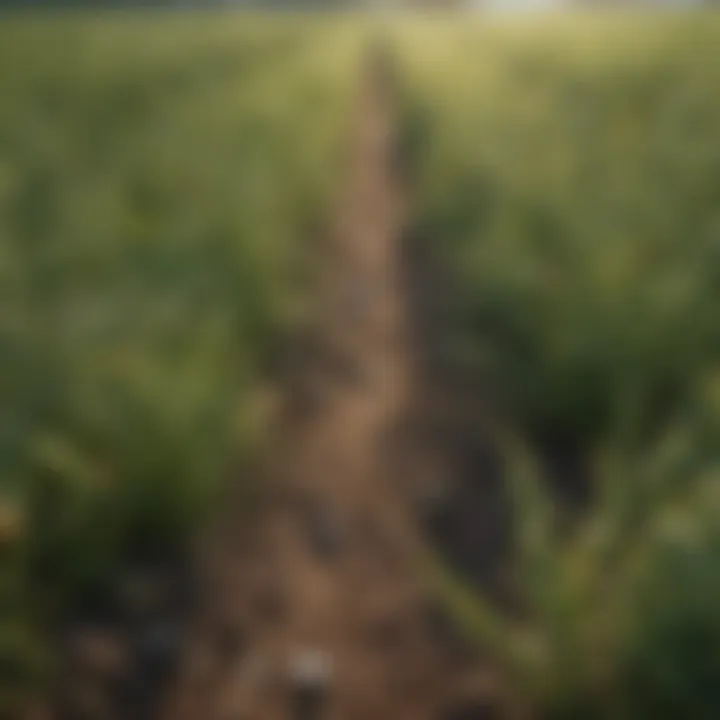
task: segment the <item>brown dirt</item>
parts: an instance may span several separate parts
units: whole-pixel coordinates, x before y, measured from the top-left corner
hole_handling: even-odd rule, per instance
[[[418,433],[404,432],[402,453],[397,451],[398,429],[407,428],[407,418],[417,415],[422,377],[408,302],[404,251],[405,199],[394,159],[395,131],[392,97],[374,72],[362,86],[348,172],[335,227],[324,249],[318,280],[319,307],[324,309],[313,332],[310,352],[293,368],[294,380],[277,440],[262,472],[263,495],[249,519],[229,507],[229,520],[211,543],[204,559],[206,596],[199,620],[165,711],[166,720],[265,720],[321,717],[330,720],[410,720],[490,717],[475,660],[444,621],[415,568],[426,541],[412,500],[435,482],[440,471],[432,448]],[[322,652],[331,673],[320,715],[298,706],[297,663],[307,662],[307,652]],[[467,692],[474,696],[469,706],[452,707]]]

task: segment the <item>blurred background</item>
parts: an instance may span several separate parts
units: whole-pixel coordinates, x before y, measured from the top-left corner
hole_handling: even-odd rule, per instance
[[[720,714],[720,327],[720,21],[709,0],[473,0],[469,2],[124,2],[0,0],[0,718],[102,720],[113,718],[514,718],[715,720]],[[223,715],[199,704],[181,714],[167,698],[188,683],[183,662],[200,654],[194,632],[214,596],[241,603],[245,567],[228,538],[238,528],[259,537],[252,520],[291,497],[293,481],[268,494],[269,460],[304,470],[304,431],[317,425],[375,437],[361,455],[381,464],[393,455],[393,470],[369,471],[331,439],[319,440],[318,462],[340,455],[338,476],[367,473],[367,518],[402,528],[375,554],[368,536],[353,533],[354,495],[316,490],[330,510],[310,520],[311,541],[332,553],[348,532],[374,568],[404,536],[415,551],[393,571],[423,602],[422,620],[404,599],[392,611],[443,635],[423,640],[434,701],[421,712],[380,690],[376,710],[325,710],[335,656],[308,655],[287,682],[318,696],[280,715],[262,705]],[[361,431],[321,400],[340,373],[342,407],[379,407]],[[444,656],[448,638],[463,649],[462,677],[493,679],[457,699],[455,665]],[[224,628],[212,678],[237,664],[243,641]],[[330,585],[344,598],[354,571],[321,560]],[[208,579],[213,561],[239,571],[238,589]],[[413,646],[392,640],[392,667],[412,666]],[[342,637],[377,672],[374,658],[391,656]],[[427,451],[439,468],[426,488]],[[354,251],[381,247],[365,266]],[[303,592],[316,581],[310,573],[295,581]],[[224,552],[204,549],[219,532]],[[390,477],[404,489],[384,495]],[[382,405],[402,385],[402,399]],[[293,585],[280,603],[294,605]],[[341,622],[360,622],[354,609]]]

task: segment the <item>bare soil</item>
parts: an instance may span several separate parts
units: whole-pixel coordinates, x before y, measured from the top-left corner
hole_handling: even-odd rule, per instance
[[[430,540],[419,507],[430,507],[442,492],[443,476],[449,469],[435,425],[422,419],[430,413],[437,415],[437,399],[428,389],[427,359],[419,346],[428,339],[419,330],[406,244],[406,200],[395,159],[397,125],[391,92],[374,69],[362,85],[348,166],[334,228],[323,247],[317,286],[319,314],[307,352],[294,362],[288,400],[273,447],[261,470],[263,491],[250,516],[229,506],[226,519],[204,552],[201,611],[162,715],[168,720],[314,720],[446,720],[496,717],[489,682],[473,649],[466,646],[427,589],[417,561]],[[444,523],[449,546],[487,541],[477,517],[459,517],[474,507],[467,499],[429,524]],[[487,487],[474,500],[492,514]],[[454,527],[462,536],[453,542]]]

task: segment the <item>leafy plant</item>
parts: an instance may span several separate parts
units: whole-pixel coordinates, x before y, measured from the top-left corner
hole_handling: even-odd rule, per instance
[[[516,554],[514,571],[522,612],[510,614],[486,602],[439,562],[433,570],[434,583],[459,623],[504,671],[531,714],[551,718],[658,718],[713,717],[720,707],[720,695],[712,679],[717,665],[717,637],[720,630],[718,564],[719,467],[695,442],[686,428],[670,432],[646,454],[631,457],[618,451],[601,453],[595,465],[598,503],[570,534],[557,523],[557,508],[533,454],[516,439],[504,439],[507,478],[515,499]]]
[[[307,312],[307,243],[331,203],[362,34],[341,21],[166,16],[135,18],[130,15],[109,19],[81,16],[47,19],[32,16],[9,19],[0,32],[0,580],[10,599],[0,591],[0,714],[29,677],[40,678],[49,629],[80,596],[116,584],[124,566],[147,555],[173,555],[186,550],[231,472],[242,474],[265,429],[257,400],[274,381],[269,362]]]

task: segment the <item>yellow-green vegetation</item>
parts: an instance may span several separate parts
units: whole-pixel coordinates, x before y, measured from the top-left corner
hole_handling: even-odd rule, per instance
[[[678,720],[688,717],[716,718],[720,702],[715,678],[720,667],[717,649],[720,638],[720,597],[719,470],[686,429],[668,431],[650,453],[630,459],[622,453],[606,451],[595,458],[598,495],[594,508],[571,534],[559,534],[557,508],[543,485],[543,475],[531,452],[515,440],[506,448],[507,472],[516,507],[516,553],[513,571],[524,610],[508,614],[485,599],[437,558],[429,566],[431,582],[453,614],[460,629],[479,644],[510,682],[513,704],[531,717],[567,719],[584,718],[632,720],[651,718]]]
[[[717,132],[720,110],[714,91],[720,76],[717,48],[720,24],[713,16],[686,18],[587,18],[529,22],[421,26],[404,33],[411,98],[408,109],[409,140],[414,144],[421,224],[452,267],[457,325],[454,349],[502,385],[505,403],[528,428],[561,435],[608,436],[629,413],[644,425],[657,423],[689,395],[716,358],[717,267],[720,244],[720,143]]]
[[[78,595],[112,581],[121,565],[138,553],[169,553],[183,546],[232,468],[236,474],[262,431],[255,398],[270,379],[264,373],[284,334],[302,319],[307,246],[329,208],[359,63],[360,33],[341,21],[193,15],[120,15],[109,17],[6,18],[0,30],[0,663],[0,712],[49,666],[40,639],[54,617]]]
[[[525,441],[509,443],[507,477],[517,504],[518,584],[527,610],[519,621],[473,599],[460,584],[438,573],[449,600],[469,630],[476,632],[517,681],[527,703],[539,716],[573,718],[713,718],[720,714],[720,692],[714,679],[720,670],[720,605],[717,401],[720,232],[720,20],[709,13],[667,17],[582,15],[511,21],[487,17],[477,22],[417,22],[397,29],[398,51],[405,78],[406,155],[415,181],[419,229],[450,277],[447,346],[452,359],[493,387],[500,415]],[[527,445],[559,438],[584,448],[591,469],[594,503],[573,529],[560,532],[555,501],[546,491]]]

